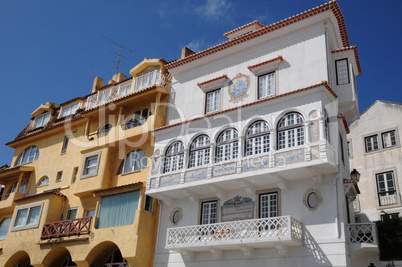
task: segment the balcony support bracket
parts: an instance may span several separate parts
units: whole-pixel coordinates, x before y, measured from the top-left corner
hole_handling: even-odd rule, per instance
[[[287,257],[288,255],[288,248],[280,244],[276,244],[274,245],[277,250],[279,255],[283,257]]]
[[[220,199],[226,199],[226,192],[218,187],[214,185],[210,185],[209,187],[212,192],[214,192],[215,196]]]
[[[308,169],[311,175],[313,180],[317,186],[322,185],[322,175],[315,170],[312,167],[308,168]]]
[[[163,202],[165,205],[169,206],[173,206],[174,201],[171,198],[164,195],[161,195],[159,198],[159,200]]]
[[[185,261],[193,261],[194,259],[194,252],[189,251],[185,250],[180,250],[180,253]]]
[[[222,260],[223,258],[223,252],[222,250],[211,247],[208,248],[209,251],[212,255],[215,260]]]
[[[277,184],[278,188],[280,188],[283,192],[283,190],[287,190],[288,188],[289,187],[287,182],[281,177],[275,174],[270,175],[277,180]]]
[[[240,246],[240,248],[244,254],[246,258],[250,259],[254,258],[254,248],[253,248],[246,246]]]
[[[195,204],[198,204],[199,202],[199,198],[195,193],[191,192],[188,190],[185,189],[184,188],[183,193],[189,200],[191,202]]]
[[[244,191],[245,189],[246,194],[250,195],[251,196],[255,196],[256,191],[255,187],[248,182],[244,180],[240,180],[239,183],[241,186],[242,184]]]

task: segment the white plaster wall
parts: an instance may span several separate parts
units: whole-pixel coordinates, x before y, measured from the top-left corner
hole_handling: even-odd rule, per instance
[[[216,78],[225,74],[232,80],[239,73],[248,75],[250,79],[250,85],[247,93],[248,97],[239,103],[233,103],[229,102],[230,97],[228,91],[228,81],[223,87],[221,91],[221,110],[225,110],[234,107],[256,101],[257,99],[257,87],[258,77],[248,70],[247,66],[254,65],[275,58],[280,55],[285,59],[278,67],[277,78],[277,94],[281,94],[319,83],[324,80],[327,80],[327,67],[324,28],[323,22],[295,33],[292,33],[277,39],[269,40],[269,34],[258,38],[266,38],[266,42],[257,46],[251,47],[246,47],[239,52],[193,69],[174,76],[171,88],[171,96],[170,103],[173,107],[169,109],[166,124],[172,124],[198,116],[203,115],[205,111],[205,92],[196,85],[203,82]],[[184,118],[179,118],[176,109],[177,108]],[[226,53],[230,53],[230,49]]]
[[[402,114],[402,105],[397,103],[393,103],[377,101],[367,110],[361,115],[360,119],[350,125],[350,133],[347,140],[351,141],[352,153],[350,160],[351,169],[356,168],[361,175],[359,186],[361,193],[358,197],[361,213],[361,218],[362,222],[379,220],[382,211],[389,213],[399,213],[402,217],[402,209],[400,200],[400,196],[402,188],[402,182],[401,178],[402,172],[402,158],[401,137],[402,122],[401,118]],[[393,171],[398,193],[399,204],[391,206],[379,206],[376,181],[376,174],[381,173],[387,171]],[[391,129],[397,129],[397,146],[389,149],[379,149],[377,152],[367,153],[365,151],[364,137],[378,132],[381,143],[381,133]]]

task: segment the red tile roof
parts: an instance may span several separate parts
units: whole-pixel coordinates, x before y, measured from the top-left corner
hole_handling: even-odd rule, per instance
[[[32,198],[35,198],[40,196],[49,195],[57,195],[66,198],[66,196],[58,191],[58,189],[53,189],[55,190],[50,190],[41,192],[36,194],[30,195],[28,195],[20,199],[14,200],[14,202],[17,202]]]
[[[339,49],[331,51],[331,53],[337,53],[345,51],[353,50],[357,66],[358,72],[357,76],[358,75],[361,75],[362,73],[359,57],[356,45],[351,46],[347,47],[346,47]]]
[[[209,84],[207,83],[211,83],[218,80],[223,79],[227,80],[228,78],[228,77],[226,74],[215,78],[201,83],[197,83],[197,84],[200,88],[204,85]]]
[[[279,62],[283,61],[283,57],[281,56],[279,56],[270,60],[265,61],[251,66],[246,67],[251,71],[255,68],[269,63],[277,61],[281,61]]]
[[[347,123],[345,115],[338,115],[338,118],[342,119],[346,133],[349,134],[350,132],[350,130]]]
[[[104,189],[96,190],[97,191],[92,191],[93,194],[103,193],[104,192],[117,191],[124,188],[134,188],[142,185],[144,183],[142,182],[136,182],[138,183],[133,183],[120,186],[113,187]]]
[[[189,123],[195,121],[209,117],[224,113],[238,109],[257,104],[275,99],[283,97],[289,95],[301,92],[318,87],[323,86],[336,98],[338,97],[326,81],[321,82],[321,83],[306,87],[282,94],[258,100],[254,102],[253,102],[229,109],[207,114],[203,116],[198,117],[191,120],[186,121],[160,127],[156,129],[150,131],[150,132],[154,132],[158,131],[177,126],[183,124]]]
[[[229,35],[233,33],[237,32],[243,29],[253,25],[257,25],[259,29],[260,28],[261,28],[265,26],[266,25],[264,25],[257,20],[255,20],[252,22],[247,24],[230,31],[223,34],[225,37],[229,39],[228,35]]]
[[[350,47],[349,43],[346,27],[343,16],[339,7],[336,1],[332,0],[332,1],[294,16],[264,27],[255,31],[240,37],[233,39],[200,52],[193,54],[181,59],[176,60],[166,65],[167,69],[172,69],[183,65],[201,58],[220,51],[260,36],[274,31],[280,29],[297,22],[311,17],[327,11],[331,10],[337,19],[341,37],[342,41],[344,47]]]

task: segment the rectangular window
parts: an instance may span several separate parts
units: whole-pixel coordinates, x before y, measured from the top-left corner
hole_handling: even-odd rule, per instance
[[[271,73],[266,74],[258,77],[259,82],[258,83],[258,97],[261,98],[267,97],[275,94],[275,72],[271,72]]]
[[[201,205],[201,224],[212,224],[217,222],[217,202],[215,199],[214,201],[202,202]]]
[[[85,217],[94,217],[95,215],[95,209],[90,209],[92,210],[87,210],[85,214]]]
[[[79,104],[79,102],[73,104],[62,108],[62,112],[60,117],[65,117],[69,115],[75,114],[78,108]]]
[[[139,190],[138,190],[102,197],[99,210],[98,228],[105,228],[118,226],[129,225],[134,224],[135,214],[138,207],[140,192]]]
[[[259,217],[262,218],[266,218],[277,217],[278,215],[278,195],[277,191],[272,193],[268,193],[260,194],[259,197]]]
[[[397,195],[393,171],[388,171],[390,172],[379,173],[381,174],[376,174],[377,186],[378,195],[379,203],[380,206],[390,205],[397,204]]]
[[[144,206],[144,210],[145,210],[152,213],[153,211],[153,207],[154,199],[152,197],[148,196],[146,196]]]
[[[63,143],[62,150],[61,149],[61,154],[65,154],[68,146],[69,140],[69,136],[65,136]]]
[[[395,129],[391,131],[385,132],[381,134],[382,136],[383,148],[387,148],[398,145],[397,144],[396,139]]]
[[[97,152],[85,156],[82,169],[81,178],[85,178],[97,175],[100,157],[100,153],[102,152]]]
[[[67,209],[65,220],[67,220],[76,219],[77,217],[78,211],[78,207],[73,207],[75,208],[71,208]]]
[[[347,142],[347,150],[349,158],[352,158],[352,145],[350,140],[348,141]]]
[[[77,178],[78,171],[78,167],[75,167],[73,170],[73,175],[72,176],[71,183],[75,183]]]
[[[56,182],[60,182],[62,179],[62,171],[58,172],[57,175]]]
[[[206,114],[216,111],[218,111],[220,108],[220,89],[206,93]]]
[[[349,78],[348,63],[348,59],[344,58],[346,59],[336,60],[336,63],[337,85],[349,84],[350,83]]]
[[[40,115],[36,117],[35,122],[34,128],[43,127],[48,121],[50,117],[50,112],[45,112]]]
[[[41,212],[43,207],[43,203],[39,204],[36,204],[28,206],[21,207],[16,209],[16,214],[13,225],[11,230],[14,231],[27,229],[34,228],[38,227],[41,215]]]
[[[378,135],[371,135],[373,136],[365,137],[365,144],[366,152],[370,152],[373,151],[378,150]]]

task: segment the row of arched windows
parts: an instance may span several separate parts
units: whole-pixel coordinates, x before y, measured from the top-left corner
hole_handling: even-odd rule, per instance
[[[296,146],[303,145],[305,137],[303,119],[299,113],[292,112],[285,115],[278,123],[277,138],[278,150]],[[246,132],[245,141],[245,147],[244,156],[256,155],[269,152],[270,148],[270,131],[267,121],[257,121],[250,125]],[[239,135],[237,130],[233,128],[229,128],[222,131],[218,136],[216,142],[216,146],[215,163],[237,159],[239,155]],[[192,142],[190,146],[188,166],[190,168],[206,165],[210,163],[211,155],[211,143],[210,138],[206,135],[200,135]],[[172,172],[183,169],[184,165],[184,144],[180,141],[176,141],[167,148],[164,163],[164,173]]]

